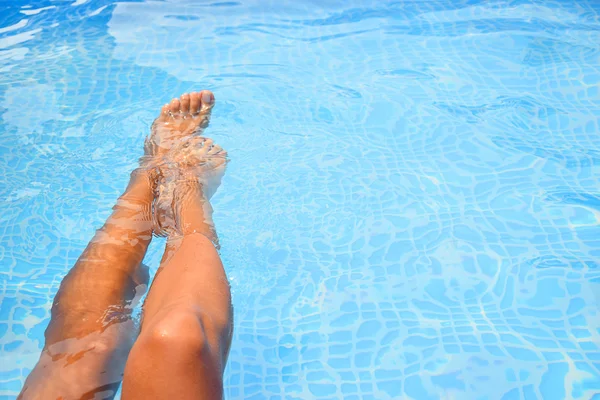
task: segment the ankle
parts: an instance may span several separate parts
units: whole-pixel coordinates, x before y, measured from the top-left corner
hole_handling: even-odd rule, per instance
[[[172,240],[196,233],[204,235],[217,245],[217,237],[212,217],[213,209],[204,190],[203,184],[199,181],[198,177],[178,170],[177,173],[159,182],[153,209],[154,225],[155,234],[168,237]]]
[[[196,179],[186,180],[179,181],[175,194],[175,219],[179,234],[183,236],[195,233],[199,233],[205,235],[214,243],[216,240],[216,233],[212,216],[213,212],[213,208],[203,190],[203,186]]]
[[[151,171],[141,168],[137,168],[130,173],[130,180],[127,187],[122,195],[118,199],[117,205],[132,205],[136,207],[142,206],[146,207],[151,204],[154,198],[154,182],[155,178],[151,175]]]

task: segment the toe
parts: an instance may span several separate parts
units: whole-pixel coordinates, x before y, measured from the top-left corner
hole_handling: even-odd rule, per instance
[[[201,147],[207,152],[211,150],[214,146],[214,141],[210,138],[203,138],[202,146]]]
[[[169,107],[170,112],[174,114],[179,113],[180,109],[180,100],[178,99],[174,99],[170,102]]]
[[[180,106],[181,112],[186,113],[188,113],[190,110],[190,95],[186,93],[180,96]]]
[[[214,96],[212,92],[208,90],[204,90],[200,93],[201,97],[201,110],[212,107],[214,104]]]
[[[163,120],[167,117],[169,116],[169,103],[168,103],[164,105],[163,106],[161,109],[160,116],[159,114],[158,120]]]
[[[193,113],[198,113],[200,110],[201,101],[199,92],[192,92],[190,95],[190,112]]]
[[[211,156],[216,156],[225,158],[227,157],[227,153],[222,147],[217,144],[213,144],[208,153]]]

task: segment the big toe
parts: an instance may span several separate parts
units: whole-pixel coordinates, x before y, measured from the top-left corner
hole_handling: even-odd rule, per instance
[[[212,142],[208,150],[208,156],[210,157],[227,158],[227,153],[220,145],[213,143]]]
[[[202,90],[204,91],[200,92],[201,96],[201,105],[200,110],[204,110],[208,108],[212,108],[214,104],[214,95],[211,91],[207,90]]]
[[[210,110],[214,104],[214,94],[208,90],[204,90],[200,92],[194,92],[190,94],[190,113],[196,114],[206,110]]]

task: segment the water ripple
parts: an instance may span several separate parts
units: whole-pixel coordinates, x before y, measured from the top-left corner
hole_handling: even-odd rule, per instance
[[[225,378],[226,398],[545,398],[593,398],[600,384],[598,311],[600,239],[598,178],[600,102],[600,9],[592,0],[576,1],[346,1],[262,2],[258,0],[185,2],[180,0],[120,2],[109,0],[55,2],[40,0],[28,6],[4,2],[0,20],[0,221],[0,347],[0,396],[14,397],[38,355],[53,296],[63,276],[109,211],[141,153],[141,143],[159,107],[176,94],[206,87],[218,97],[209,131],[232,157],[214,206],[236,314],[233,345]],[[155,271],[164,243],[154,243],[145,261]]]

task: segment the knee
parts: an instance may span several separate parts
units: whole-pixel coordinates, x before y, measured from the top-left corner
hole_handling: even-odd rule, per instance
[[[143,329],[138,340],[143,347],[154,354],[158,354],[170,358],[175,357],[179,359],[190,357],[203,357],[209,353],[209,341],[207,335],[206,328],[201,317],[195,313],[185,310],[170,310],[161,315],[155,316],[146,329]]]

